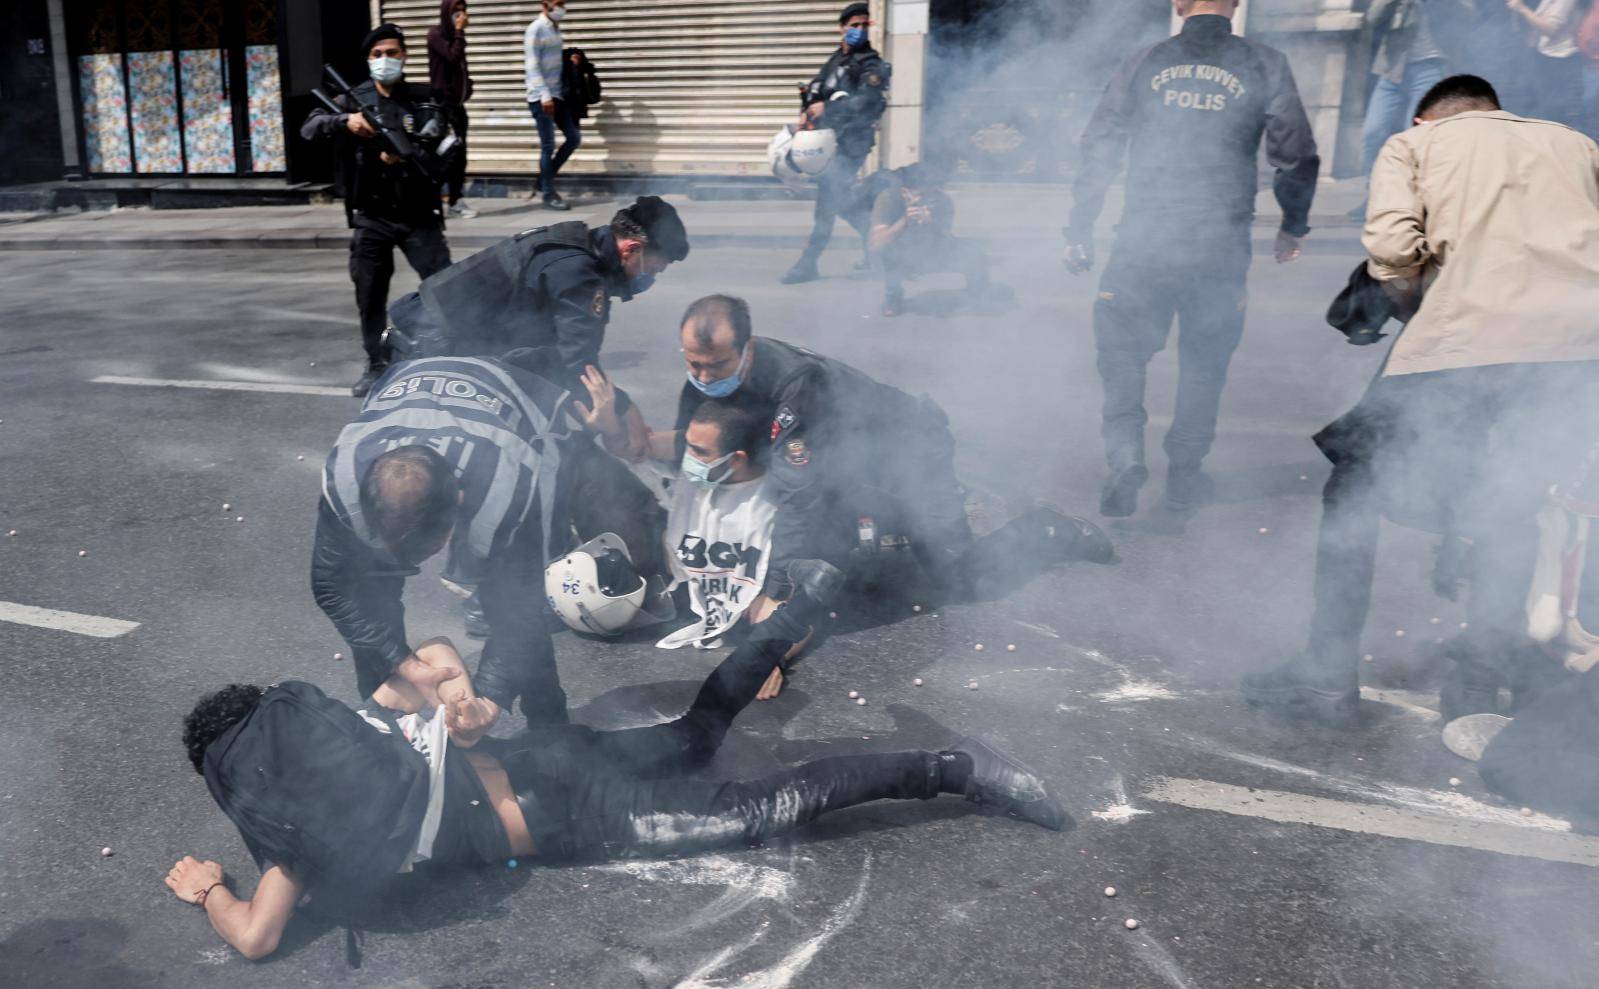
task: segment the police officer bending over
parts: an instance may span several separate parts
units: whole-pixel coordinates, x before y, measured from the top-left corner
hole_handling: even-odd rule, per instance
[[[859,172],[875,141],[877,121],[884,112],[892,68],[871,46],[867,31],[872,23],[867,2],[850,3],[839,16],[841,44],[803,91],[799,126],[830,128],[836,133],[837,150],[833,159],[819,176],[812,231],[800,257],[782,279],[785,285],[818,279],[817,261],[829,242],[837,215],[847,208]],[[864,215],[846,215],[847,220],[859,228],[864,222]]]
[[[1126,205],[1095,308],[1094,325],[1104,396],[1102,428],[1110,474],[1102,490],[1101,514],[1131,516],[1147,474],[1144,447],[1146,365],[1165,344],[1174,315],[1180,320],[1179,379],[1174,420],[1165,440],[1169,471],[1164,503],[1169,510],[1186,513],[1207,499],[1213,486],[1199,468],[1214,439],[1220,398],[1230,360],[1243,332],[1259,150],[1263,136],[1269,162],[1276,167],[1275,194],[1284,215],[1274,251],[1279,264],[1298,258],[1319,169],[1316,145],[1286,57],[1273,48],[1231,34],[1237,0],[1173,0],[1184,21],[1180,34],[1131,56],[1112,79],[1082,139],[1084,163],[1075,183],[1065,262],[1076,273],[1093,266],[1092,231],[1111,181],[1127,159]]]
[[[600,353],[615,297],[625,302],[649,288],[669,264],[687,258],[690,247],[686,231],[675,209],[657,196],[644,196],[616,214],[608,225],[591,229],[579,220],[526,231],[474,255],[423,281],[418,291],[397,301],[391,312],[391,339],[402,356],[495,355],[521,348],[551,349],[556,360],[540,372],[572,393],[582,396],[585,367],[600,367]],[[642,419],[632,412],[638,455],[642,455],[644,438]],[[632,407],[625,393],[617,392],[617,413],[627,417]]]
[[[711,295],[694,302],[684,314],[679,335],[689,373],[679,403],[676,430],[651,434],[650,451],[658,459],[680,462],[691,475],[698,465],[686,446],[685,430],[707,396],[753,411],[767,426],[765,457],[769,495],[778,505],[772,537],[772,554],[759,600],[750,609],[756,623],[792,594],[789,562],[817,558],[842,569],[849,561],[852,527],[838,524],[858,504],[863,489],[878,493],[899,515],[895,519],[929,578],[948,592],[965,595],[990,588],[1001,573],[1069,559],[1109,560],[1114,554],[1107,538],[1091,523],[1045,509],[1030,512],[979,542],[969,529],[961,487],[953,468],[954,442],[944,413],[931,399],[915,397],[874,380],[850,366],[781,341],[753,337],[748,303],[726,295]]]
[[[334,139],[340,141],[347,221],[353,229],[350,251],[350,272],[354,285],[368,367],[351,389],[353,396],[364,397],[391,360],[383,340],[388,292],[394,269],[393,251],[397,246],[420,277],[425,278],[450,266],[451,260],[444,233],[439,187],[413,165],[396,158],[379,146],[376,132],[346,94],[333,101],[346,111],[338,114],[319,106],[310,113],[300,131],[305,140]],[[407,50],[399,27],[384,23],[370,32],[363,43],[371,77],[354,89],[373,91],[400,106],[406,119],[414,124],[423,105],[433,102],[431,89],[402,81]]]
[[[392,674],[411,677],[416,660],[406,636],[402,598],[404,580],[455,537],[452,550],[478,578],[478,592],[491,629],[474,681],[489,722],[519,698],[529,722],[566,722],[565,704],[540,603],[546,545],[564,541],[566,473],[555,430],[563,415],[563,389],[521,369],[494,359],[445,357],[406,362],[381,380],[355,421],[343,429],[326,462],[312,564],[314,598],[349,643],[362,697],[370,694]]]

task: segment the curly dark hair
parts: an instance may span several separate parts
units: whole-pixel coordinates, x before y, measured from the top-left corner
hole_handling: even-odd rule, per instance
[[[243,684],[231,684],[201,698],[184,720],[183,742],[196,772],[203,774],[203,763],[205,752],[209,745],[245,717],[253,710],[263,693],[262,687]]]

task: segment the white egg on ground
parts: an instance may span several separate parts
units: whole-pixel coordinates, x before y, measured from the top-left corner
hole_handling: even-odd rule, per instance
[[[867,701],[864,697],[856,698],[856,704],[860,706],[866,705]]]
[[[1123,923],[1127,930],[1136,930],[1140,925],[1136,919],[1129,918]]]
[[[918,687],[923,685],[923,678],[914,678],[912,682],[914,686],[918,686]]]
[[[1107,886],[1104,891],[1104,895],[1107,897],[1115,897],[1117,892],[1115,887]]]

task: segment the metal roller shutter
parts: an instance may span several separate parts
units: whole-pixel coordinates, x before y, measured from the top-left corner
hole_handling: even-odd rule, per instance
[[[605,95],[583,123],[583,145],[567,167],[568,172],[726,176],[766,174],[765,148],[772,134],[797,113],[796,82],[810,79],[838,42],[836,17],[843,0],[575,0],[562,28],[566,45],[583,48],[600,73]],[[469,65],[476,89],[470,102],[469,171],[475,175],[531,175],[537,167],[537,138],[525,100],[521,37],[540,7],[526,0],[470,0]],[[414,53],[422,53],[424,32],[438,20],[438,0],[381,0],[382,17],[403,27]]]

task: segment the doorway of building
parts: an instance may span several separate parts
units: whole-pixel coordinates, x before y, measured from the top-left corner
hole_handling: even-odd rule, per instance
[[[61,178],[64,163],[61,146],[47,7],[43,4],[0,3],[0,150],[0,184],[43,181]]]

